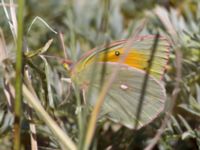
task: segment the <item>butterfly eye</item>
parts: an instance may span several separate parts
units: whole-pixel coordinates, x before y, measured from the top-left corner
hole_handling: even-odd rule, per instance
[[[115,55],[118,56],[120,55],[120,52],[119,51],[115,51]]]

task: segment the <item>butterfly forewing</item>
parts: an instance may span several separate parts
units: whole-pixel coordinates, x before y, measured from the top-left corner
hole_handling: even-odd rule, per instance
[[[146,70],[147,68],[151,53],[151,48],[152,50],[155,40],[155,36],[141,36],[143,37],[138,37],[133,43],[132,47],[129,51],[128,55],[123,63],[133,67],[143,70]],[[78,64],[80,70],[85,68],[87,65],[96,61],[99,62],[118,62],[121,56],[124,54],[125,50],[125,46],[128,40],[125,40],[121,41],[115,42],[106,47],[100,48],[88,53],[87,55],[83,56],[79,63]],[[153,59],[153,63],[151,69],[151,75],[152,75],[158,79],[161,79],[165,69],[167,63],[169,58],[169,53],[170,45],[167,39],[161,37],[158,39],[158,43],[156,46],[156,51]],[[107,58],[105,61],[105,54]],[[118,55],[115,54],[117,53]]]

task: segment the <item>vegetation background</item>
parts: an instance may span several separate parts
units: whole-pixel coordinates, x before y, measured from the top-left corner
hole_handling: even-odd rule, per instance
[[[1,0],[0,7],[0,150],[17,149],[17,134],[14,129],[21,127],[20,136],[21,149],[38,149],[42,150],[74,148],[74,146],[80,149],[114,149],[145,149],[143,148],[166,150],[191,150],[200,149],[200,34],[200,0],[194,0],[91,0],[51,0],[45,1],[29,0],[25,2],[24,11],[23,15],[18,14],[18,29],[17,27],[16,8],[23,10],[21,1]],[[147,126],[138,131],[134,131],[108,121],[103,123],[97,123],[95,135],[89,148],[84,146],[84,137],[87,124],[87,118],[80,114],[81,104],[77,94],[66,80],[69,76],[68,72],[64,69],[60,59],[56,59],[48,56],[55,56],[59,58],[69,58],[75,63],[83,53],[93,48],[104,44],[107,39],[113,41],[129,38],[145,18],[148,22],[140,34],[156,34],[157,31],[168,36],[174,42],[170,57],[170,61],[167,67],[167,71],[164,78],[168,99],[166,103],[166,112],[157,119]],[[17,74],[28,88],[30,93],[24,88],[22,92],[24,97],[21,105],[16,106],[16,100],[18,94],[14,94],[18,89],[15,83],[15,69],[15,65],[21,53],[16,54],[16,49],[19,50],[20,40],[23,41],[23,65],[24,69],[23,74]],[[16,108],[22,112],[19,113],[20,123],[16,122]],[[21,26],[23,30],[23,37],[16,38]],[[33,101],[38,98],[43,106],[41,107],[38,103],[34,104]],[[24,20],[24,25],[20,24],[20,15]],[[155,141],[155,146],[152,148],[148,147]],[[56,121],[60,128],[53,126]]]

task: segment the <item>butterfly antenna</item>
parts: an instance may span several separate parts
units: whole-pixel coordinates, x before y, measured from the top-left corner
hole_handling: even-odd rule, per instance
[[[61,58],[56,56],[42,55],[40,56],[43,56],[47,58],[52,58],[50,59],[54,58],[52,59],[56,60],[63,65],[65,69],[69,70],[68,71],[71,69],[71,65],[74,63],[70,60]]]

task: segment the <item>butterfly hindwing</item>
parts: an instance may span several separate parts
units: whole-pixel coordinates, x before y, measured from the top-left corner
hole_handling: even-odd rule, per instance
[[[136,68],[131,67],[125,64],[114,63],[110,62],[103,63],[99,62],[94,65],[89,65],[85,68],[83,72],[80,73],[82,81],[82,85],[86,83],[86,98],[87,96],[87,90],[90,86],[90,98],[89,96],[86,102],[92,107],[95,105],[104,83],[108,81],[113,71],[116,67],[120,67],[119,68],[117,75],[113,83],[110,88],[107,92],[104,103],[101,109],[100,118],[105,117],[111,120],[122,124],[130,128],[134,128],[136,120],[137,107],[138,107],[140,95],[142,90],[142,85],[144,78],[145,72]],[[150,75],[149,77],[148,84],[146,91],[143,105],[140,117],[138,121],[138,128],[142,127],[151,121],[163,110],[166,97],[165,94],[165,90],[157,79]],[[90,82],[91,76],[91,72],[95,72],[94,76],[93,81]],[[105,67],[103,75],[102,79],[102,69]]]

